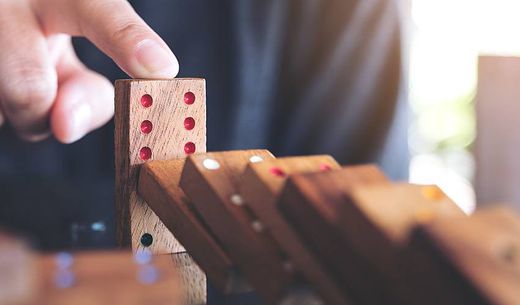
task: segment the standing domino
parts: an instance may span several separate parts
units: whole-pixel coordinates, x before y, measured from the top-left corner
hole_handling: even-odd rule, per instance
[[[206,150],[206,126],[205,79],[172,79],[170,80],[118,80],[115,86],[115,144],[117,236],[120,247],[131,247],[135,251],[147,250],[154,254],[171,254],[175,260],[177,253],[186,257],[181,263],[185,265],[187,275],[182,277],[188,290],[188,302],[194,304],[204,303],[206,299],[206,277],[186,254],[184,248],[137,193],[138,176],[140,165],[149,160],[164,160],[182,157]]]
[[[121,246],[127,247],[131,246],[135,250],[146,248],[153,253],[160,254],[183,252],[183,248],[136,192],[139,165],[149,160],[163,160],[181,157],[197,152],[204,152],[206,148],[206,128],[205,83],[204,79],[175,79],[171,80],[120,80],[116,82],[115,115],[115,154],[116,176],[116,199],[118,240]]]

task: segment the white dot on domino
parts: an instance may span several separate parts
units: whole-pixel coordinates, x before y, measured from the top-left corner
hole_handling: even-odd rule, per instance
[[[252,225],[253,229],[257,232],[261,232],[265,229],[264,228],[261,222],[257,220],[256,220],[254,221],[253,221],[251,225]]]
[[[54,286],[60,289],[70,288],[71,287],[75,284],[76,280],[76,276],[75,275],[71,270],[67,269],[58,269],[55,274],[54,277]]]
[[[56,266],[60,269],[66,269],[70,268],[73,264],[74,262],[74,258],[71,253],[67,252],[61,252],[57,254],[55,258]]]
[[[147,285],[153,284],[157,282],[159,279],[160,275],[159,271],[156,266],[148,265],[144,265],[139,268],[138,272],[137,277],[140,283]]]
[[[203,165],[206,169],[211,170],[216,170],[220,168],[220,164],[216,160],[208,158],[204,160],[203,161]]]
[[[142,265],[144,265],[150,263],[152,259],[152,254],[149,250],[145,249],[146,250],[139,250],[134,256],[134,260],[137,264]]]
[[[249,158],[251,159],[249,159],[251,163],[258,163],[263,161],[265,160],[261,157],[256,155],[253,156]]]
[[[230,201],[234,204],[238,206],[240,206],[244,204],[243,199],[241,195],[237,194],[234,194],[230,196]]]

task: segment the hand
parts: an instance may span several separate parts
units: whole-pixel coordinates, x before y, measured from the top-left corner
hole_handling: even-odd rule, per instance
[[[101,126],[109,120],[113,114],[113,86],[107,79],[88,69],[78,60],[71,43],[71,36],[84,36],[115,61],[119,67],[132,77],[139,78],[174,78],[178,72],[178,61],[163,40],[138,16],[126,0],[0,0],[0,126],[8,121],[21,138],[31,141],[43,140],[52,133],[61,142],[70,143],[79,139],[87,133]]]

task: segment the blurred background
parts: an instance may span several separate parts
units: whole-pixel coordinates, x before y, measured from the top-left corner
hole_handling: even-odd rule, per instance
[[[410,76],[410,101],[414,116],[410,131],[410,146],[413,158],[410,167],[410,178],[412,182],[438,184],[468,212],[474,211],[477,200],[474,189],[476,174],[475,142],[476,138],[476,107],[478,64],[479,55],[511,56],[520,54],[520,19],[518,15],[520,8],[520,0],[412,0],[412,33]]]

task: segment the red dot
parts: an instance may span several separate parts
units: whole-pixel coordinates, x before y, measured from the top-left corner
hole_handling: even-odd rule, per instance
[[[152,131],[153,127],[153,123],[148,120],[146,120],[141,123],[141,129],[142,133],[147,134],[148,134]]]
[[[193,104],[195,101],[195,94],[192,92],[186,92],[184,96],[184,102],[189,105]]]
[[[153,99],[152,98],[149,94],[146,94],[141,97],[141,104],[146,108],[151,107],[153,103]]]
[[[184,149],[185,153],[188,154],[193,154],[195,152],[196,148],[195,144],[193,142],[189,142],[185,144]]]
[[[277,167],[273,167],[269,169],[270,173],[274,175],[274,176],[281,177],[285,177],[285,172],[281,169]]]
[[[331,166],[327,164],[321,164],[319,167],[320,170],[323,171],[328,171],[332,170]]]
[[[190,130],[192,130],[195,126],[195,122],[194,118],[190,117],[187,117],[184,121],[184,125],[185,129]]]
[[[148,147],[142,147],[140,150],[139,154],[141,159],[144,160],[149,160],[152,156],[152,152],[150,148]]]

